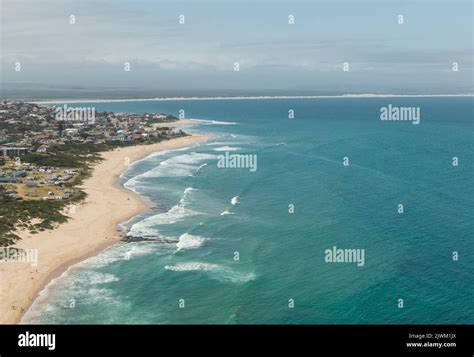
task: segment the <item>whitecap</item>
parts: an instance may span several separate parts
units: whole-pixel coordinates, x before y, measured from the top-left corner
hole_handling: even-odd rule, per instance
[[[209,273],[209,277],[224,282],[241,283],[250,281],[255,279],[257,277],[253,272],[249,273],[243,272],[239,272],[227,267],[216,264],[199,262],[186,262],[184,263],[180,263],[173,265],[166,265],[164,269],[176,272],[184,272],[201,271],[207,273]]]
[[[89,284],[96,285],[109,283],[114,282],[116,282],[120,280],[119,278],[112,274],[96,272],[97,271],[87,271],[84,277],[84,280]]]
[[[201,213],[186,208],[181,205],[174,205],[169,211],[152,216],[134,224],[130,229],[129,235],[134,236],[159,236],[159,233],[157,229],[153,228],[153,226],[158,225],[162,225],[173,224],[182,220],[188,217],[195,216]]]
[[[214,142],[206,143],[203,145],[210,146],[224,146],[229,145],[229,144],[228,140],[227,142]],[[231,143],[234,144],[243,144],[245,143],[236,142]]]
[[[157,214],[146,218],[134,224],[130,229],[128,235],[137,237],[148,236],[160,236],[159,231],[153,226],[168,224],[172,224],[182,220],[188,217],[200,214],[200,213],[187,208],[189,193],[196,190],[191,187],[187,187],[184,191],[179,203],[166,212]]]
[[[186,154],[174,157],[161,162],[158,166],[144,173],[133,178],[135,182],[140,178],[169,177],[178,177],[191,176],[202,168],[202,161],[217,159],[216,155],[192,152],[194,153]]]
[[[227,210],[226,210],[221,213],[220,214],[221,216],[226,215],[232,215],[235,213],[230,212]]]
[[[176,245],[178,249],[178,250],[187,249],[195,249],[201,247],[204,242],[204,241],[209,238],[205,238],[200,236],[195,236],[187,233],[183,233],[179,238],[179,240]]]
[[[133,259],[137,257],[151,254],[156,251],[156,246],[147,242],[133,242],[135,243],[130,243],[112,247],[104,251],[98,255],[90,258],[84,261],[77,264],[76,266],[86,268],[99,268],[107,266],[118,261],[129,260]]]
[[[222,147],[221,147],[213,149],[215,151],[221,152],[234,151],[236,151],[242,149],[238,147],[224,146]]]
[[[200,165],[196,171],[195,171],[193,175],[197,174],[200,170],[208,165],[209,164],[205,163],[201,165]]]
[[[174,265],[166,265],[165,268],[167,270],[175,271],[179,272],[184,271],[210,271],[215,270],[220,267],[219,266],[219,265],[207,263],[195,262],[188,262],[186,263],[182,263]]]
[[[212,120],[198,119],[188,119],[194,121],[195,121],[202,125],[236,125],[239,123],[233,122],[229,122]]]

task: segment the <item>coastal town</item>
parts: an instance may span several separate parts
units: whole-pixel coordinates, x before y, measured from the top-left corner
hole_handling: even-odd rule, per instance
[[[151,144],[188,135],[171,124],[179,119],[174,116],[162,113],[148,113],[140,114],[105,112],[96,112],[94,108],[87,107],[49,106],[41,106],[37,104],[17,101],[2,101],[0,107],[0,245],[8,245],[15,241],[16,235],[12,232],[19,227],[28,229],[33,232],[50,228],[56,223],[60,223],[66,219],[65,210],[71,203],[81,201],[86,196],[78,187],[89,174],[93,164],[101,160],[100,152],[107,151],[120,147]]]

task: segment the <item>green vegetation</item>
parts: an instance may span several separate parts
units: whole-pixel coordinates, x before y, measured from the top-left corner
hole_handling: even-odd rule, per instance
[[[19,201],[5,196],[4,193],[5,188],[0,185],[0,246],[7,246],[12,244],[20,238],[12,232],[17,228],[21,228],[26,229],[33,233],[47,229],[53,229],[56,224],[59,224],[67,221],[68,217],[63,213],[66,205],[82,201],[86,196],[85,192],[76,189],[75,193],[68,201],[46,200],[34,200],[36,201],[23,200]],[[23,161],[32,163],[39,166],[49,166],[73,168],[78,170],[78,173],[71,182],[64,185],[71,188],[81,184],[84,179],[90,176],[92,164],[101,160],[100,151],[104,151],[109,149],[106,145],[81,144],[70,144],[51,147],[48,154],[30,153],[22,157]],[[33,221],[38,223],[30,223]]]
[[[149,125],[153,124],[166,123],[170,123],[178,121],[178,118],[174,117],[176,116],[169,115],[165,118],[149,118],[148,117],[147,122]]]
[[[4,187],[0,185],[0,246],[8,246],[21,238],[14,233],[15,228],[21,228],[26,229],[33,233],[47,229],[53,229],[56,225],[67,221],[68,217],[64,213],[65,207],[71,203],[80,202],[86,197],[86,193],[77,189],[84,179],[90,176],[93,164],[102,160],[100,152],[112,150],[118,147],[130,145],[119,141],[100,144],[71,143],[63,145],[56,145],[49,148],[47,153],[30,152],[22,157],[22,161],[39,166],[45,166],[74,169],[78,171],[72,180],[64,184],[68,188],[74,188],[75,194],[67,201],[49,200],[17,200],[6,196]],[[169,137],[153,137],[140,144],[144,145],[169,140]],[[188,136],[183,131],[175,136]]]
[[[55,223],[67,222],[67,216],[61,213],[66,203],[58,201],[17,201],[14,199],[8,198],[2,194],[0,197],[0,246],[7,246],[12,244],[20,238],[12,232],[17,228],[24,228],[34,232],[41,231],[54,228]],[[30,223],[34,218],[39,222],[35,224]]]
[[[56,145],[49,148],[47,153],[41,153],[31,152],[22,157],[22,161],[34,164],[38,166],[49,166],[65,168],[84,169],[89,169],[91,163],[94,163],[100,160],[100,151],[105,151],[109,149],[105,145],[85,144],[69,144],[65,145]]]

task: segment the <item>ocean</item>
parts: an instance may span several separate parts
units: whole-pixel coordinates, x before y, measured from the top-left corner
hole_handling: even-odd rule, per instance
[[[211,133],[212,139],[187,148],[153,154],[131,166],[120,179],[123,185],[145,197],[153,209],[124,224],[130,235],[144,240],[112,246],[97,256],[75,265],[45,288],[22,321],[31,323],[82,324],[453,324],[474,323],[474,164],[473,97],[403,97],[399,98],[358,98],[227,100],[184,100],[70,104],[80,106],[94,106],[97,111],[185,113],[186,118],[201,119],[184,131]],[[380,120],[380,110],[390,105],[397,107],[415,107],[420,109],[420,122]],[[363,252],[363,260],[328,260],[328,249]],[[254,160],[253,168],[218,164],[226,154]]]

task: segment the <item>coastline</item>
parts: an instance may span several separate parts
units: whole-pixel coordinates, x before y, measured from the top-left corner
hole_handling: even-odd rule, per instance
[[[38,266],[33,266],[29,263],[0,263],[0,324],[17,324],[28,310],[38,295],[51,280],[60,275],[70,266],[97,254],[104,249],[121,241],[123,235],[118,225],[145,211],[149,207],[141,196],[117,184],[119,177],[128,168],[125,164],[127,157],[131,163],[143,158],[154,152],[180,148],[207,140],[210,136],[203,134],[192,134],[192,135],[155,144],[122,148],[102,153],[103,160],[94,167],[91,177],[85,180],[82,187],[87,194],[85,201],[77,205],[75,211],[70,220],[54,229],[32,234],[25,232],[20,234],[22,239],[10,248],[36,249],[38,253]]]
[[[470,97],[474,96],[474,93],[442,94],[383,94],[366,93],[362,94],[352,94],[330,95],[321,95],[269,96],[239,96],[217,97],[201,97],[197,96],[185,97],[160,97],[148,98],[126,99],[68,99],[46,100],[30,101],[30,103],[41,105],[47,105],[67,103],[106,103],[129,102],[158,101],[186,101],[225,100],[261,100],[284,99],[327,99],[368,98],[406,98],[429,97]]]

